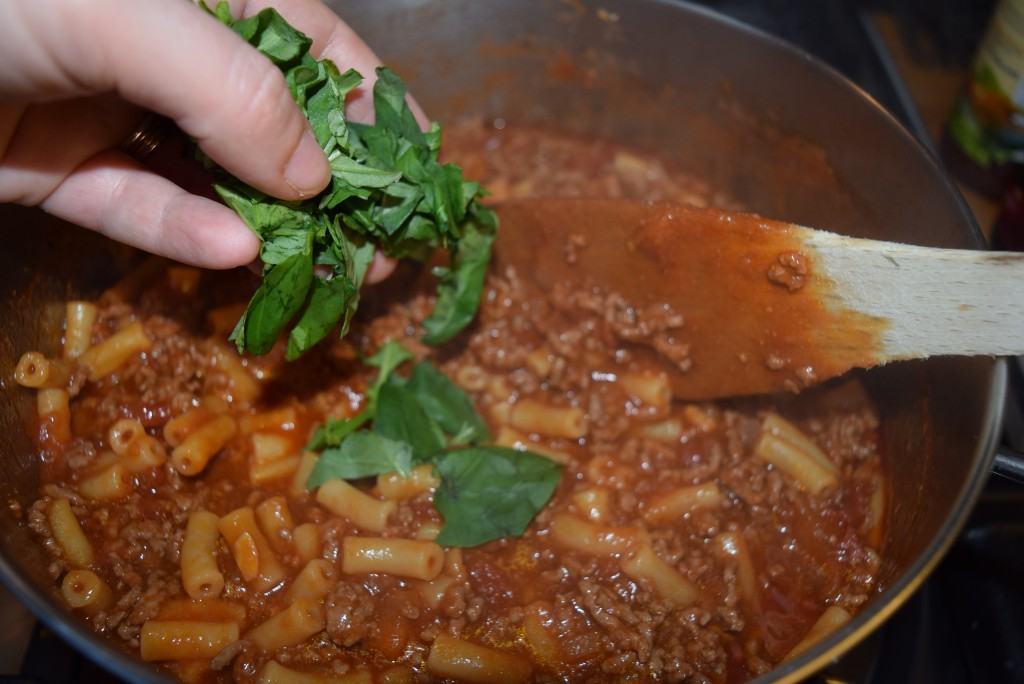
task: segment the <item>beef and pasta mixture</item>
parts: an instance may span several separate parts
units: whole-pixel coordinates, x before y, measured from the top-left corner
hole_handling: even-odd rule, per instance
[[[152,261],[93,303],[70,302],[62,352],[26,355],[19,369],[23,383],[38,387],[38,444],[45,485],[23,519],[52,556],[52,582],[68,605],[95,630],[187,682],[277,682],[572,681],[740,682],[765,672],[847,622],[875,592],[885,503],[876,413],[856,380],[776,399],[697,403],[673,400],[665,372],[643,366],[652,349],[683,374],[702,341],[687,337],[685,311],[634,305],[632,293],[603,290],[600,283],[566,283],[542,290],[528,281],[529,263],[491,271],[477,322],[456,340],[436,350],[419,343],[419,324],[431,309],[432,296],[411,271],[368,293],[350,333],[289,364],[280,347],[263,358],[243,358],[225,341],[253,285],[240,273],[217,274]],[[429,379],[439,396],[468,396],[493,444],[540,455],[520,471],[501,469],[515,459],[459,474],[479,485],[475,499],[447,484],[445,468],[418,461],[369,477],[318,472],[315,427],[359,415],[375,401],[379,421],[391,383],[376,382],[391,356],[394,378]],[[494,122],[470,122],[449,130],[446,153],[491,187],[497,199],[540,194],[639,197],[729,206],[702,183],[627,147]],[[523,533],[501,522],[519,517],[515,496],[539,508]],[[353,449],[348,467],[382,455]],[[548,490],[527,483],[554,474]],[[551,245],[571,259],[574,245]]]

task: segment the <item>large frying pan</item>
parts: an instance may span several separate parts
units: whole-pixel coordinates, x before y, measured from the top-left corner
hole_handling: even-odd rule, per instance
[[[408,79],[425,110],[441,120],[474,114],[549,125],[628,141],[670,157],[766,216],[862,236],[944,247],[981,247],[979,233],[957,192],[929,154],[880,106],[835,72],[780,41],[702,9],[669,0],[445,0],[331,0],[330,4]],[[797,679],[823,666],[877,628],[919,586],[955,538],[990,471],[1000,422],[1006,371],[999,360],[949,358],[893,365],[863,375],[883,415],[884,452],[893,485],[879,592],[848,626],[763,678]],[[29,210],[0,206],[4,245],[0,253],[0,480],[0,501],[29,505],[36,495],[39,477],[25,428],[33,402],[9,381],[19,350],[55,351],[61,302],[71,295],[88,295],[111,283],[130,258],[122,248]],[[58,634],[118,674],[135,681],[159,681],[151,670],[84,629],[61,608],[44,570],[47,559],[22,522],[0,515],[0,579]]]

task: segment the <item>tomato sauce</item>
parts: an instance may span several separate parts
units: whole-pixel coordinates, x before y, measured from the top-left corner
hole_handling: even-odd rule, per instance
[[[768,671],[786,657],[830,606],[854,615],[876,592],[885,490],[875,408],[855,379],[766,399],[675,401],[649,388],[683,372],[707,342],[689,334],[687,311],[677,312],[602,283],[572,281],[573,246],[539,244],[564,272],[557,287],[541,290],[530,277],[536,263],[505,254],[491,270],[478,321],[453,342],[434,350],[417,341],[433,297],[416,270],[406,265],[390,283],[367,291],[348,338],[327,342],[296,362],[285,363],[280,345],[265,358],[239,360],[259,388],[257,397],[244,397],[215,354],[231,353],[208,311],[245,301],[254,284],[241,274],[201,273],[198,296],[181,294],[159,265],[101,298],[94,344],[131,321],[140,320],[154,345],[99,382],[74,381],[72,442],[59,448],[40,431],[44,487],[26,518],[54,559],[51,569],[55,584],[71,567],[46,516],[54,500],[67,498],[96,555],[93,570],[112,590],[113,602],[82,617],[92,628],[137,654],[145,624],[171,619],[237,623],[240,637],[210,657],[153,663],[186,682],[269,681],[275,667],[321,676],[323,681],[405,682],[447,680],[431,652],[440,637],[450,637],[509,656],[510,677],[535,681],[743,681]],[[357,362],[391,339],[433,362],[467,392],[499,441],[547,455],[565,465],[556,492],[523,535],[465,549],[445,549],[445,567],[431,582],[381,573],[357,575],[342,572],[344,538],[362,536],[430,540],[443,521],[426,491],[398,502],[382,533],[369,533],[292,486],[295,470],[255,483],[254,433],[284,440],[284,460],[299,457],[317,423],[358,413],[375,370]],[[700,181],[620,145],[516,126],[468,122],[448,129],[445,153],[495,190],[496,199],[558,195],[651,198],[736,208]],[[308,561],[293,539],[276,554],[287,578],[269,591],[259,592],[243,577],[232,549],[220,538],[214,555],[226,585],[218,598],[193,602],[181,586],[181,551],[189,513],[206,510],[219,515],[283,495],[294,524],[316,526],[319,557],[330,567],[330,587],[320,599],[324,628],[297,643],[265,651],[246,638],[252,629],[291,605],[287,593]],[[200,406],[211,406],[237,423],[238,430],[198,476],[182,476],[168,464],[131,475],[130,492],[113,500],[89,499],[78,488],[109,461],[108,428],[120,418],[136,419],[169,450],[163,426]],[[766,416],[776,416],[821,453],[833,480],[818,491],[765,457],[760,448]],[[529,430],[530,416],[516,418],[516,406],[528,402],[583,414],[583,435],[567,437]],[[559,524],[567,518],[608,532],[603,539],[627,539],[615,551],[593,552],[582,540],[560,537]],[[654,553],[661,574],[629,570],[640,548]],[[703,484],[710,499],[686,506],[671,498]],[[676,501],[671,515],[651,513],[655,501]],[[356,485],[375,498],[381,492],[372,477]]]

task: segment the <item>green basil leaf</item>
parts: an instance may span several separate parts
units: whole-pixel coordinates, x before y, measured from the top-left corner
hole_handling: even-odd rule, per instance
[[[467,326],[474,319],[482,294],[486,272],[490,259],[494,237],[493,233],[482,231],[472,222],[467,224],[465,231],[455,250],[451,268],[444,272],[438,287],[437,301],[431,314],[423,323],[425,334],[422,340],[428,344],[437,345],[446,342]]]
[[[352,418],[329,420],[324,424],[317,427],[306,447],[310,451],[321,451],[327,447],[340,445],[344,440],[368,422],[373,415],[365,409]]]
[[[401,172],[370,167],[342,154],[338,154],[330,160],[332,174],[351,184],[356,187],[369,188],[384,188],[398,181],[401,176]]]
[[[230,338],[241,352],[248,350],[256,354],[265,354],[270,350],[285,326],[302,308],[313,280],[313,268],[312,257],[309,252],[301,252],[293,255],[268,270],[261,285],[251,300]]]
[[[459,225],[465,218],[466,199],[463,195],[463,182],[460,168],[452,164],[441,166],[435,165],[432,170],[430,182],[426,183],[424,187],[427,202],[431,207],[436,220],[444,233],[452,235],[457,235],[459,231]]]
[[[447,452],[435,461],[435,469],[442,482],[434,494],[434,504],[445,520],[436,542],[444,546],[472,547],[500,538],[521,535],[534,517],[551,498],[560,480],[561,466],[534,453],[493,446],[489,447],[471,447]]]
[[[379,221],[388,235],[394,235],[410,217],[424,197],[423,191],[416,186],[408,183],[396,182],[385,189],[387,200],[381,207]]]
[[[430,240],[432,235],[436,235],[438,231],[437,223],[423,215],[414,215],[407,225],[403,236],[403,242],[410,242],[414,244],[418,244]]]
[[[215,5],[215,8],[211,10],[205,0],[197,0],[196,4],[202,9],[216,18],[227,27],[232,28],[237,24],[242,23],[245,27],[256,26],[256,22],[244,22],[233,17],[230,4],[227,0],[218,0]],[[250,34],[254,33],[255,29],[245,28],[246,33]]]
[[[425,141],[428,149],[435,160],[438,158],[442,139],[442,130],[440,124],[436,121],[431,123],[430,129],[425,135]]]
[[[322,485],[326,480],[338,478],[347,480],[368,477],[390,472],[396,472],[404,477],[409,475],[412,463],[412,451],[407,444],[391,440],[371,432],[363,431],[351,435],[341,443],[340,447],[328,449],[321,453],[306,483],[307,489],[313,489]]]
[[[380,387],[377,399],[373,425],[373,431],[381,436],[410,445],[413,451],[416,462],[424,462],[445,447],[445,440],[440,428],[427,414],[414,394],[399,384],[387,383]]]
[[[264,241],[260,250],[260,258],[265,267],[278,264],[295,254],[302,253],[308,240],[308,231],[301,229],[296,229],[290,231],[282,230],[272,238]]]
[[[212,11],[200,0],[200,5],[279,66],[291,93],[331,163],[332,181],[322,193],[301,202],[283,202],[267,196],[233,178],[198,150],[195,156],[219,177],[216,190],[260,238],[265,279],[231,336],[242,351],[261,354],[272,347],[269,337],[302,312],[289,335],[287,359],[294,359],[322,339],[337,323],[343,336],[358,305],[362,274],[375,248],[394,258],[428,259],[436,248],[448,250],[453,267],[440,273],[438,305],[426,324],[427,340],[440,344],[470,323],[479,303],[482,280],[496,224],[492,213],[475,203],[484,193],[476,183],[464,180],[458,166],[438,163],[442,128],[436,123],[424,134],[408,104],[405,84],[392,70],[381,66],[373,91],[375,124],[349,123],[345,113],[345,99],[362,81],[362,75],[351,69],[342,73],[330,60],[317,60],[309,53],[311,41],[271,8],[250,17],[234,20],[227,2],[219,2]],[[333,277],[322,282],[308,279],[304,293],[294,277],[298,254],[308,255],[313,264],[332,266]],[[281,294],[270,291],[280,285],[287,289]],[[265,280],[276,273],[273,283]]]
[[[199,0],[199,6],[214,16],[224,24],[229,25],[232,23],[233,19],[231,15],[230,4],[225,0],[220,0],[216,5],[214,10],[211,10],[204,0]]]
[[[363,200],[369,199],[373,191],[366,188],[357,188],[347,181],[337,176],[333,176],[327,193],[320,198],[319,205],[319,209],[326,210],[330,210],[335,208],[351,198],[357,198]]]
[[[430,175],[437,166],[436,155],[426,148],[407,144],[402,145],[400,150],[396,149],[394,166],[401,171],[404,178],[418,186],[422,186],[429,182]],[[420,210],[427,211],[426,202]],[[421,187],[421,194],[425,194],[425,190]]]
[[[375,404],[381,388],[387,381],[395,369],[403,363],[414,358],[413,354],[397,341],[388,341],[378,349],[376,353],[365,360],[365,364],[379,368],[379,372],[374,382],[367,391],[366,396],[369,404]]]
[[[215,189],[219,195],[261,239],[271,239],[276,231],[299,230],[309,230],[314,221],[313,217],[307,212],[268,198],[263,194],[243,186],[239,187],[226,184],[216,184]]]
[[[491,436],[486,423],[477,412],[469,396],[431,363],[425,361],[416,365],[404,386],[406,390],[413,394],[426,414],[432,419],[449,435],[453,436],[452,445],[478,444],[489,440]]]
[[[415,357],[400,342],[388,341],[375,354],[364,360],[366,364],[379,369],[376,378],[367,391],[363,409],[359,414],[350,418],[330,420],[323,425],[317,427],[306,448],[312,451],[318,451],[326,447],[340,445],[345,438],[373,419],[376,413],[379,393],[382,386],[387,383],[395,369],[404,362]]]
[[[329,153],[336,147],[347,150],[349,141],[349,128],[344,115],[344,102],[348,94],[362,83],[362,77],[357,71],[350,69],[342,74],[332,62],[321,62],[324,82],[314,94],[309,96],[306,108],[306,114],[316,138],[325,151]]]
[[[357,296],[356,285],[345,276],[338,276],[331,280],[316,278],[313,283],[311,296],[301,316],[290,332],[286,352],[286,360],[294,360],[325,337],[347,313],[351,300]]]
[[[378,78],[374,86],[375,125],[391,131],[417,145],[426,145],[426,139],[406,101],[406,85],[389,67],[381,66],[376,71]]]
[[[298,64],[288,69],[285,73],[285,79],[293,98],[303,111],[307,110],[309,97],[311,92],[315,94],[326,79],[326,68],[325,63],[319,63],[307,53]]]
[[[264,195],[243,187],[235,187],[224,184],[216,184],[215,189],[228,206],[235,210],[242,220],[262,240],[260,257],[265,266],[278,264],[293,255],[308,250],[310,234],[316,235],[320,231],[313,217],[308,213],[276,201],[269,201]]]
[[[365,148],[365,156],[376,164],[389,167],[393,167],[400,171],[404,170],[396,164],[399,147],[402,143],[397,135],[393,132],[378,126],[371,126],[356,124],[352,124],[352,128],[358,132],[359,138]],[[404,145],[409,146],[407,140]]]
[[[279,13],[271,7],[260,11],[257,15],[233,22],[232,28],[239,35],[278,65],[285,64],[301,58],[309,49],[312,43],[311,39],[287,23]]]
[[[348,332],[351,320],[355,313],[360,299],[359,292],[368,269],[374,257],[375,249],[371,243],[365,243],[359,247],[348,241],[346,241],[343,246],[346,256],[348,278],[354,287],[353,294],[349,299],[343,313],[339,335],[343,338]]]

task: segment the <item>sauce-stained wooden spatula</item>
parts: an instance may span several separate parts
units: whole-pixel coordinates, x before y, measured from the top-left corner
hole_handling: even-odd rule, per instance
[[[691,208],[667,203],[562,199],[510,201],[499,206],[501,227],[496,254],[497,266],[510,265],[545,289],[563,281],[620,293],[638,309],[665,302],[686,319],[678,335],[690,348],[691,368],[671,374],[675,396],[700,399],[798,389],[849,371],[898,360],[941,355],[1014,355],[1024,353],[1024,254],[929,248],[853,238],[747,214]]]

